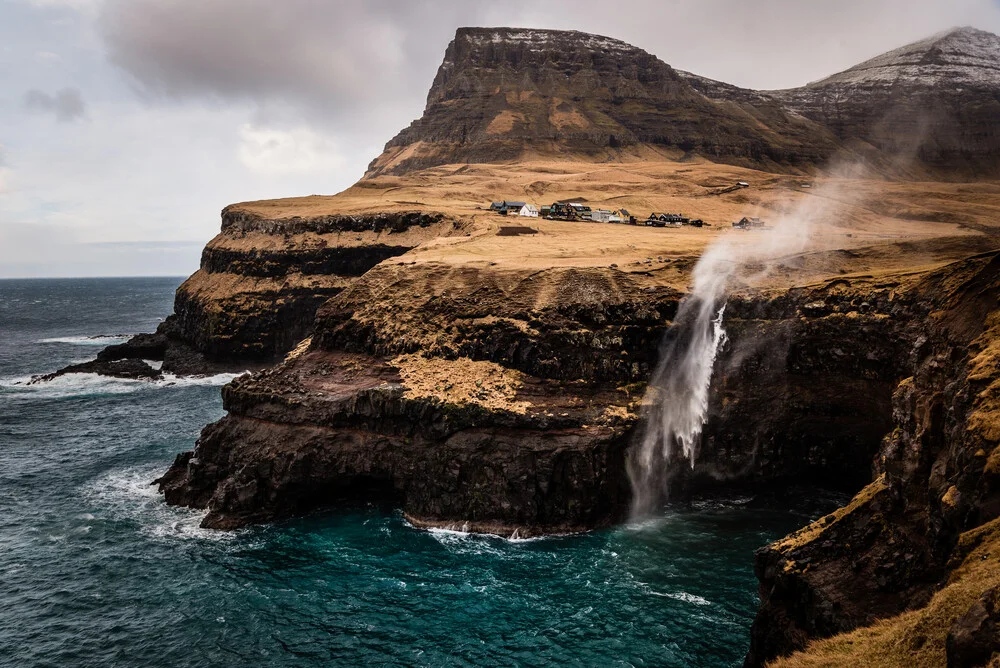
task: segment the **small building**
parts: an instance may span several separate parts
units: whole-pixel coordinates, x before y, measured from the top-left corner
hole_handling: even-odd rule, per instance
[[[511,213],[517,214],[524,207],[526,203],[522,201],[501,201],[501,202],[492,202],[490,209],[502,215],[507,215]]]
[[[659,215],[659,219],[664,223],[674,226],[678,226],[688,223],[689,219],[680,214],[666,213]]]
[[[638,222],[636,219],[627,209],[621,208],[618,213],[621,218],[623,223],[634,225]]]
[[[706,225],[702,219],[692,219],[689,223],[691,226],[700,228]]]
[[[524,217],[538,217],[539,213],[538,209],[532,204],[525,204],[519,211],[518,215]]]
[[[764,228],[764,223],[759,217],[744,217],[739,221],[732,223],[732,226],[737,229],[745,229]]]
[[[662,220],[661,214],[657,214],[656,212],[652,212],[649,217],[645,222],[646,226],[665,227],[666,223]]]
[[[601,209],[593,209],[590,213],[590,219],[595,222],[600,222],[607,223],[612,222],[613,212],[609,210]]]

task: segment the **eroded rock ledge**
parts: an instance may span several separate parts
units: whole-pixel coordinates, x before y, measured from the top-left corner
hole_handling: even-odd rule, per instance
[[[205,429],[193,452],[182,455],[159,483],[170,503],[209,509],[206,526],[229,528],[299,514],[320,506],[373,497],[398,503],[417,524],[464,527],[510,535],[578,531],[622,519],[629,501],[624,455],[633,438],[645,382],[658,355],[658,346],[683,295],[644,276],[606,268],[523,271],[463,268],[428,263],[404,266],[380,265],[320,309],[310,340],[277,368],[235,381],[223,391],[228,417]],[[728,322],[732,342],[720,357],[710,423],[698,468],[675,481],[677,493],[684,494],[723,484],[775,485],[840,474],[845,488],[857,489],[889,423],[889,402],[907,346],[897,334],[907,327],[910,305],[893,285],[842,287],[838,284],[790,293],[749,295],[733,302]],[[823,310],[808,307],[823,299]]]
[[[398,499],[409,518],[422,525],[455,526],[504,534],[566,533],[599,526],[618,520],[627,500],[622,451],[631,422],[614,409],[628,402],[625,392],[598,392],[502,370],[487,362],[470,363],[464,382],[454,365],[437,369],[421,358],[387,360],[356,354],[311,350],[269,371],[232,382],[223,393],[228,416],[204,431],[194,452],[183,453],[160,482],[168,503],[209,508],[204,526],[227,528],[288,517],[328,504],[369,499]],[[450,385],[466,383],[462,398],[448,400]]]
[[[926,314],[917,324],[907,367],[911,374],[896,386],[892,402],[893,429],[884,439],[872,466],[875,479],[846,507],[757,553],[756,564],[761,600],[746,664],[752,667],[806,646],[810,640],[842,633],[776,665],[840,665],[852,662],[851,657],[880,657],[884,665],[980,665],[1000,650],[996,636],[979,630],[995,624],[998,617],[987,591],[997,584],[1000,543],[995,526],[1000,510],[1000,468],[997,390],[1000,386],[998,298],[1000,294],[1000,256],[993,253],[961,261],[929,275],[912,288]],[[976,662],[965,661],[962,656],[977,656]]]
[[[202,254],[201,266],[175,293],[174,312],[152,334],[140,334],[127,342],[106,348],[95,361],[81,367],[62,369],[60,373],[93,372],[111,375],[129,373],[133,378],[149,373],[139,368],[139,360],[163,361],[162,371],[183,374],[204,374],[261,368],[275,362],[307,335],[319,306],[383,260],[406,253],[428,239],[464,233],[466,223],[435,212],[409,211],[348,215],[288,216],[280,213],[272,218],[244,205],[231,205],[222,211],[222,232],[209,242]],[[114,363],[122,360],[137,360],[127,365]]]

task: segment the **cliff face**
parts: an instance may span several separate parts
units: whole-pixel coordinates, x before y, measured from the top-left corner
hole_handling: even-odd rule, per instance
[[[629,492],[623,461],[634,419],[628,407],[639,399],[630,383],[647,375],[657,341],[680,295],[669,289],[644,290],[625,274],[607,269],[518,272],[452,268],[431,263],[417,266],[381,266],[367,273],[319,311],[312,339],[277,368],[232,383],[223,393],[229,416],[206,429],[193,452],[182,455],[160,482],[168,502],[209,508],[206,526],[230,527],[277,518],[364,495],[400,504],[414,524],[462,527],[506,535],[577,531],[620,520],[627,508]]]
[[[430,90],[424,115],[388,143],[384,153],[369,165],[369,175],[405,172],[439,164],[493,162],[515,159],[531,152],[550,155],[639,156],[666,152],[674,157],[694,153],[718,161],[739,164],[814,165],[834,151],[838,143],[827,130],[766,100],[742,103],[712,101],[700,93],[669,66],[647,52],[617,40],[577,32],[499,28],[461,28],[449,46]]]
[[[200,269],[177,289],[173,313],[153,336],[142,335],[124,344],[110,347],[100,355],[106,361],[129,358],[163,360],[163,370],[181,373],[203,373],[232,366],[240,369],[277,360],[308,334],[317,308],[359,276],[387,258],[402,255],[427,239],[457,233],[463,225],[438,213],[410,212],[270,218],[237,205],[222,212],[222,231],[203,250]]]
[[[183,454],[160,482],[168,502],[209,509],[206,525],[226,528],[283,517],[364,494],[400,505],[415,523],[524,535],[594,528],[622,518],[630,502],[624,455],[633,440],[643,389],[681,295],[644,277],[604,268],[524,272],[462,268],[427,263],[414,266],[380,265],[320,308],[311,340],[277,368],[234,382],[223,392],[229,416],[205,429],[193,452]],[[844,487],[863,484],[863,474],[889,424],[889,401],[905,341],[894,335],[905,328],[909,303],[889,289],[841,282],[837,286],[776,296],[750,295],[733,303],[730,344],[719,359],[707,436],[695,471],[679,466],[672,490],[679,496],[722,484],[770,485],[840,475]],[[812,312],[809,303],[828,297],[828,309]],[[855,344],[860,339],[879,343],[863,354]],[[774,346],[776,331],[785,345]]]
[[[985,530],[1000,514],[998,478],[997,387],[1000,380],[997,363],[1000,257],[993,253],[952,265],[927,277],[914,288],[928,311],[913,345],[907,366],[912,374],[897,385],[892,402],[893,428],[884,440],[874,461],[874,480],[847,507],[758,552],[755,567],[760,581],[761,607],[753,629],[749,666],[804,647],[808,640],[845,632],[910,610],[909,619],[817,646],[822,650],[858,643],[850,652],[861,656],[879,646],[888,664],[921,653],[929,664],[944,665],[947,653],[971,651],[981,658],[948,665],[983,665],[1000,647],[987,630],[985,640],[973,638],[979,623],[996,622],[991,611],[974,624],[963,617],[995,583],[994,573],[985,571],[978,587],[974,577],[959,587],[970,551],[986,541],[995,546],[995,530]],[[787,665],[811,665],[805,655]]]

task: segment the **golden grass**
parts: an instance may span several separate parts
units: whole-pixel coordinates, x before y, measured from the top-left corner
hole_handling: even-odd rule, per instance
[[[1000,584],[1000,518],[961,535],[956,553],[968,555],[952,573],[946,586],[934,595],[925,607],[893,617],[854,631],[810,643],[806,650],[768,664],[772,668],[812,668],[844,666],[855,668],[932,668],[946,665],[945,644],[948,631],[956,619],[963,614],[983,592]]]
[[[782,539],[772,544],[771,548],[777,551],[787,553],[799,548],[817,539],[825,532],[871,501],[878,493],[886,489],[885,474],[881,476],[857,493],[848,504],[796,531]],[[789,561],[785,569],[794,568],[794,562]]]
[[[775,287],[806,284],[844,275],[876,275],[929,270],[996,245],[980,231],[996,229],[1000,220],[1000,184],[912,182],[781,175],[695,159],[682,162],[645,147],[641,155],[621,155],[617,160],[599,164],[590,159],[538,157],[511,164],[444,165],[401,176],[382,176],[363,180],[340,194],[241,203],[239,207],[272,219],[326,215],[419,210],[441,212],[464,227],[447,238],[426,230],[420,247],[390,262],[444,262],[452,264],[495,265],[526,272],[553,267],[616,265],[622,271],[652,273],[670,285],[685,288],[689,269],[675,271],[661,259],[696,258],[710,243],[725,235],[733,245],[758,244],[765,232],[734,232],[729,223],[747,214],[772,221],[801,210],[821,211],[808,250],[780,257],[767,283]],[[490,201],[505,199],[525,200],[541,205],[576,196],[597,208],[626,208],[643,220],[650,211],[676,212],[706,220],[712,227],[671,229],[538,220],[536,236],[497,237],[498,228],[510,221],[486,210]],[[329,244],[357,244],[375,241],[344,236],[321,240]],[[216,241],[212,244],[282,244],[278,235],[271,240]],[[737,181],[748,181],[751,187],[718,194]],[[308,246],[320,240],[303,237],[291,241]],[[420,153],[419,145],[405,150]],[[392,234],[377,240],[385,244]],[[811,189],[799,187],[808,180]]]
[[[515,413],[524,414],[532,404],[515,400],[517,391],[522,385],[522,373],[493,363],[485,361],[473,361],[467,358],[460,358],[456,360],[446,360],[439,358],[426,358],[416,354],[398,356],[389,363],[398,370],[409,398],[432,398],[444,403],[477,405],[489,410],[502,410]]]

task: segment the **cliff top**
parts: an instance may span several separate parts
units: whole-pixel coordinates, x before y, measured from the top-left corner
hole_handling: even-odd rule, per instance
[[[435,262],[453,265],[491,265],[499,271],[617,265],[621,271],[648,272],[672,285],[685,285],[690,264],[712,240],[724,234],[748,243],[772,233],[732,232],[731,222],[747,214],[771,222],[798,213],[823,220],[813,248],[790,259],[777,279],[805,282],[848,273],[878,274],[887,271],[919,270],[986,249],[991,237],[978,234],[975,229],[995,229],[992,200],[1000,201],[1000,186],[989,184],[894,183],[881,180],[803,179],[700,161],[678,162],[664,160],[600,164],[577,160],[538,160],[509,165],[446,165],[398,177],[386,176],[364,180],[341,194],[244,203],[236,206],[271,220],[394,211],[438,211],[463,224],[466,232],[446,238],[428,238],[417,248],[387,263]],[[568,198],[582,200],[594,208],[627,209],[642,220],[652,211],[681,213],[706,220],[712,227],[672,229],[503,217],[487,211],[490,201],[517,200],[543,205]],[[536,235],[498,236],[500,226],[527,225],[539,231]],[[266,245],[270,240],[253,237],[219,241],[225,244]],[[747,181],[751,187],[723,192],[738,181]],[[383,234],[384,243],[391,243],[392,235]]]
[[[623,52],[640,51],[637,47],[620,40],[599,35],[572,30],[560,30],[508,27],[461,27],[456,30],[455,41],[465,41],[480,46],[508,43],[519,43],[531,48],[538,49],[551,46],[558,43],[564,45],[568,43],[577,48],[598,51],[619,51]]]

